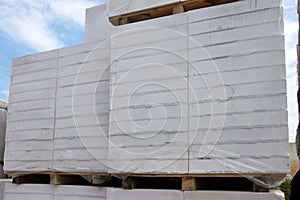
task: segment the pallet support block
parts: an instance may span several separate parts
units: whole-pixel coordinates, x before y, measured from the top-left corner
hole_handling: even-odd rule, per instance
[[[185,191],[193,191],[197,189],[197,179],[194,177],[182,177],[182,190]]]

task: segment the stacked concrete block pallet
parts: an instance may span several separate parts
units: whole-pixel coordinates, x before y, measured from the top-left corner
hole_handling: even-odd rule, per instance
[[[203,9],[188,12],[188,29],[189,37],[193,41],[188,50],[190,86],[190,100],[193,91],[195,93],[196,99],[189,101],[190,125],[189,173],[283,173],[287,173],[288,151],[287,135],[288,131],[287,125],[284,46],[282,10],[278,1],[243,1],[227,5],[216,7],[213,16],[209,9]],[[207,60],[207,56],[203,52],[204,48],[211,60]],[[195,126],[196,122],[200,125]],[[200,111],[196,112],[198,107]],[[204,54],[204,58],[200,56]]]
[[[263,187],[275,187],[288,172],[288,142],[283,25],[281,0],[247,0],[184,12],[187,1],[177,1],[167,0],[145,5],[142,0],[133,7],[127,6],[124,15],[139,10],[141,6],[146,10],[167,4],[181,13],[119,26],[112,26],[106,16],[106,6],[98,6],[87,10],[86,32],[84,44],[14,59],[12,69],[5,157],[5,170],[9,175],[20,176],[34,173],[56,177],[68,175],[87,175],[116,176],[123,180],[123,185],[131,176],[153,176],[182,178],[182,182],[192,183],[191,189],[197,189],[196,177],[249,177],[253,180],[258,180]],[[75,198],[65,190],[91,192],[89,198],[118,199],[122,197],[130,199],[131,195],[149,196],[151,191],[141,190],[127,191],[112,189],[71,186],[38,185],[44,193],[28,192],[28,195],[41,195],[52,199],[59,198],[62,193],[71,199]],[[159,196],[162,193],[178,199],[193,199],[204,198],[221,199],[227,198],[224,193],[163,191],[152,191]],[[34,185],[17,185],[4,184],[4,199],[12,199],[25,191],[31,191]],[[228,194],[228,199],[275,198],[274,194],[241,193],[233,192]],[[117,0],[111,0],[108,4],[108,16],[115,18],[124,10]],[[182,6],[181,10],[177,10],[176,4]],[[253,179],[256,175],[261,179]]]
[[[111,60],[112,58],[111,73],[111,96],[110,103],[111,107],[110,118],[110,137],[111,143],[109,155],[110,166],[118,172],[137,173],[188,173],[188,98],[187,83],[186,79],[187,75],[187,64],[186,59],[180,57],[176,54],[186,56],[187,42],[187,13],[182,13],[177,15],[125,26],[116,27],[113,31]]]
[[[107,156],[107,143],[101,143],[94,144],[93,139],[94,133],[93,128],[98,128],[100,122],[103,132],[107,134],[108,124],[108,101],[109,97],[108,85],[109,75],[108,70],[104,71],[109,63],[109,56],[107,60],[109,46],[99,49],[93,44],[85,44],[76,46],[20,58],[14,60],[12,75],[9,112],[8,113],[8,125],[7,129],[5,170],[12,175],[25,173],[59,171],[74,171],[87,172],[97,171],[106,172],[109,170],[98,160],[105,160]],[[97,79],[91,82],[91,74],[95,74],[94,72],[103,68],[103,78],[102,82],[98,84],[96,95],[101,102],[96,105],[98,109],[95,121],[87,118],[94,112],[93,108],[89,108],[89,101],[95,100],[93,97],[93,92],[88,88],[97,83]],[[92,147],[98,154],[99,158],[94,158],[87,150]],[[80,142],[84,138],[88,138],[86,143]],[[97,136],[106,138],[106,135],[97,135]],[[80,129],[84,134],[78,135]],[[110,45],[106,41],[105,45]],[[78,117],[76,121],[72,119]],[[92,54],[89,52],[93,50]]]
[[[110,139],[117,147],[119,152],[114,152],[114,147],[110,148],[109,159],[114,167],[123,166],[120,170],[129,173],[152,172],[156,173],[227,174],[235,173],[248,174],[272,173],[285,175],[288,171],[287,114],[285,76],[284,43],[281,1],[261,1],[244,1],[196,10],[171,16],[116,27],[113,29],[111,79],[111,100]],[[158,168],[150,163],[168,163],[167,168]],[[165,147],[162,151],[158,150],[152,152],[153,148],[160,148]],[[162,106],[167,116],[163,116]],[[188,152],[188,165],[185,160]]]
[[[11,75],[11,81],[9,103],[7,122],[6,148],[5,155],[5,170],[12,172],[30,172],[49,171],[52,167],[52,154],[55,113],[56,89],[58,50],[52,51],[24,57],[13,60],[13,65]]]
[[[108,138],[109,94],[109,72],[110,52],[110,42],[104,41],[101,47],[97,48],[97,44],[93,43],[85,44],[59,50],[56,105],[56,116],[53,153],[53,167],[52,171],[73,172],[109,172],[106,164],[108,147],[107,136]],[[96,152],[92,155],[91,151]]]

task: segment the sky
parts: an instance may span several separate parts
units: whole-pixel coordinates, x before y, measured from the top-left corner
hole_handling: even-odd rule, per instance
[[[84,35],[85,9],[102,3],[106,0],[0,0],[0,99],[8,102],[11,65],[12,58],[63,47],[83,43]],[[289,119],[289,132],[291,143],[295,140],[296,127],[298,122],[297,101],[296,93],[298,85],[297,81],[296,62],[297,56],[296,49],[298,30],[297,0],[284,0],[285,41],[286,53],[287,77],[287,88]]]

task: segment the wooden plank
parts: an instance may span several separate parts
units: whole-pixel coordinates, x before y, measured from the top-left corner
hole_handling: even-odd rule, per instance
[[[41,183],[45,184],[62,185],[94,185],[104,187],[123,187],[123,189],[140,189],[144,188],[151,189],[173,189],[186,191],[203,190],[229,190],[244,191],[267,192],[269,188],[265,188],[255,183],[252,179],[248,179],[247,177],[254,177],[263,180],[269,180],[266,182],[278,182],[284,178],[284,175],[278,176],[267,176],[265,173],[264,176],[259,176],[252,174],[250,175],[252,176],[236,175],[237,174],[217,176],[203,175],[199,176],[199,174],[194,175],[190,174],[136,174],[126,175],[122,174],[116,175],[101,175],[95,174],[92,176],[83,178],[81,175],[59,174],[54,173],[52,174],[32,174],[15,177],[13,179],[13,183],[20,184],[28,183],[35,184]]]
[[[197,179],[194,177],[182,177],[182,190],[185,191],[192,191],[197,190]]]
[[[283,178],[287,175],[282,173],[278,173],[276,174],[266,173],[247,173],[243,174],[233,173],[228,173],[224,174],[222,173],[202,174],[193,174],[195,173],[187,174],[153,174],[131,173],[127,173],[126,176],[135,177],[266,177]],[[55,175],[77,175],[86,176],[90,175],[91,176],[96,175],[107,176],[111,176],[113,175],[117,177],[121,177],[125,175],[124,174],[114,173],[113,174],[106,172],[55,172],[49,171],[39,172],[19,171],[6,171],[9,175],[16,176],[14,177],[25,175]]]
[[[134,12],[132,13],[127,13],[123,15],[111,17],[109,19],[112,24],[117,26],[126,24],[145,20],[150,19],[152,19],[169,15],[185,12],[191,10],[203,8],[211,6],[214,6],[222,4],[229,3],[237,1],[238,0],[192,0],[190,1],[186,1],[178,3],[171,4],[155,8],[151,8],[146,10]]]

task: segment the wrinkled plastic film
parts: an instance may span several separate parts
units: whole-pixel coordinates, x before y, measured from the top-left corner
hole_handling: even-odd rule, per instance
[[[123,180],[132,174],[175,174],[238,175],[248,178],[264,188],[275,188],[288,172],[288,138],[283,26],[281,0],[264,0],[256,1],[246,0],[179,14],[111,28],[112,36],[107,39],[15,59],[13,63],[12,82],[10,94],[5,171],[12,175],[38,172],[109,173]]]

